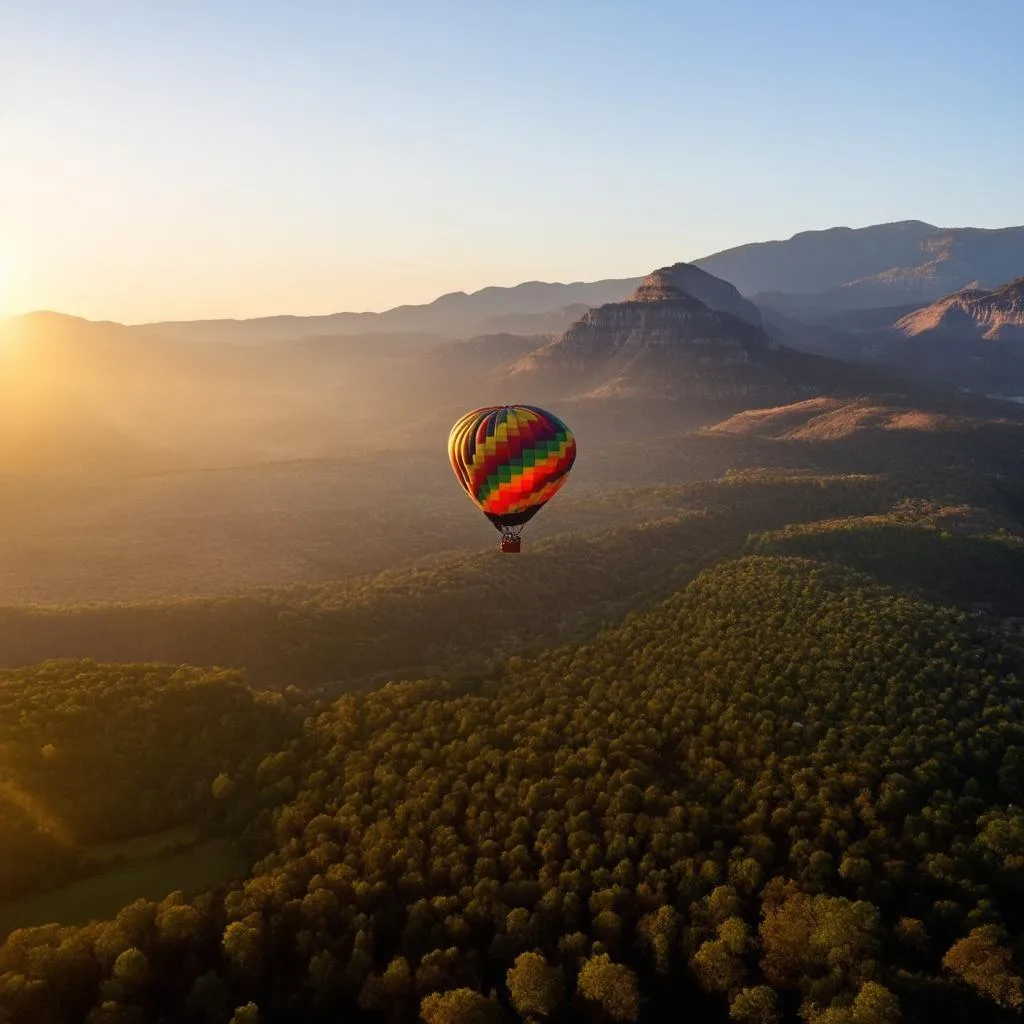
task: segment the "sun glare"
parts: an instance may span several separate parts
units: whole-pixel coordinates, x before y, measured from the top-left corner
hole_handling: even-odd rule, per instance
[[[15,293],[15,265],[13,256],[0,240],[0,317],[8,315],[12,312],[16,298]]]

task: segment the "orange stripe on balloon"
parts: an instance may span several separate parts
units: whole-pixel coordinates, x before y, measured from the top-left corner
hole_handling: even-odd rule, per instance
[[[506,514],[510,512],[524,511],[546,501],[567,479],[569,475],[565,474],[556,480],[543,482],[540,488],[535,491],[532,487],[527,495],[516,500],[517,490],[515,481],[503,482],[489,495],[487,501],[480,506],[493,514]],[[545,460],[541,467],[550,470],[555,469],[559,461],[558,457],[553,456]],[[518,494],[522,496],[522,491],[518,489]]]

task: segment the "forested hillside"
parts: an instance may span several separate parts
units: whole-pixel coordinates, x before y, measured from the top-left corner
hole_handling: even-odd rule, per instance
[[[256,695],[236,673],[152,664],[104,666],[89,662],[48,661],[31,668],[0,671],[0,837],[0,901],[16,893],[46,888],[95,868],[89,857],[97,845],[190,823],[211,811],[211,783],[219,774],[251,769],[262,755],[298,728],[281,695]]]
[[[681,593],[588,644],[510,660],[475,692],[455,692],[445,682],[411,682],[344,697],[307,720],[304,734],[262,761],[240,787],[276,809],[254,822],[267,852],[248,881],[220,896],[135,905],[107,924],[16,932],[0,953],[0,989],[14,1021],[80,1019],[93,1006],[90,1020],[227,1020],[228,1016],[265,1021],[354,1019],[497,1020],[503,1015],[624,1020],[725,1020],[855,1022],[1013,1019],[1024,997],[1013,959],[1024,928],[1019,908],[1022,815],[1015,803],[1024,769],[1023,648],[960,613],[903,597],[853,571],[802,559],[753,556],[703,572]]]
[[[474,555],[448,555],[348,583],[258,591],[242,597],[164,603],[49,609],[22,607],[0,609],[0,664],[19,665],[50,657],[87,657],[110,661],[158,661],[246,668],[250,681],[272,687],[347,682],[377,675],[478,667],[498,652],[556,642],[616,620],[640,603],[668,595],[700,568],[740,549],[751,532],[835,515],[885,511],[897,493],[890,482],[877,477],[755,472],[732,474],[718,482],[610,493],[604,503],[622,506],[622,520],[636,507],[637,523],[538,542],[512,562],[492,549]]]
[[[898,515],[852,517],[790,526],[758,536],[747,545],[750,551],[808,556],[859,568],[893,585],[917,589],[927,595],[954,604],[1014,617],[1024,615],[1024,537],[1006,532],[954,532],[955,523],[932,522]]]

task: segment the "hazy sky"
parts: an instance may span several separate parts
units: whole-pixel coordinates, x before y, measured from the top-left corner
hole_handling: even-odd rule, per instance
[[[0,0],[0,313],[42,308],[123,321],[378,309],[490,284],[627,276],[738,244],[814,228],[916,218],[946,225],[1002,226],[1024,222],[1024,0],[859,0],[854,4],[825,0],[662,0],[278,0]]]

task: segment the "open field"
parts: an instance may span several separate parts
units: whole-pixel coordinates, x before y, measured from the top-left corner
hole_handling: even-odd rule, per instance
[[[199,843],[201,836],[197,828],[192,825],[183,825],[161,831],[90,846],[86,852],[88,860],[100,863],[111,863],[124,859],[132,861],[155,858],[161,855],[192,848]]]
[[[169,852],[139,857],[114,870],[69,884],[53,891],[14,900],[0,906],[0,938],[17,929],[52,923],[77,925],[114,916],[120,908],[138,899],[159,900],[172,891],[194,892],[222,884],[245,873],[249,865],[231,841],[216,838],[183,852]],[[143,837],[120,844],[105,844],[104,849],[119,846],[121,855],[142,851],[166,832],[150,837]]]

